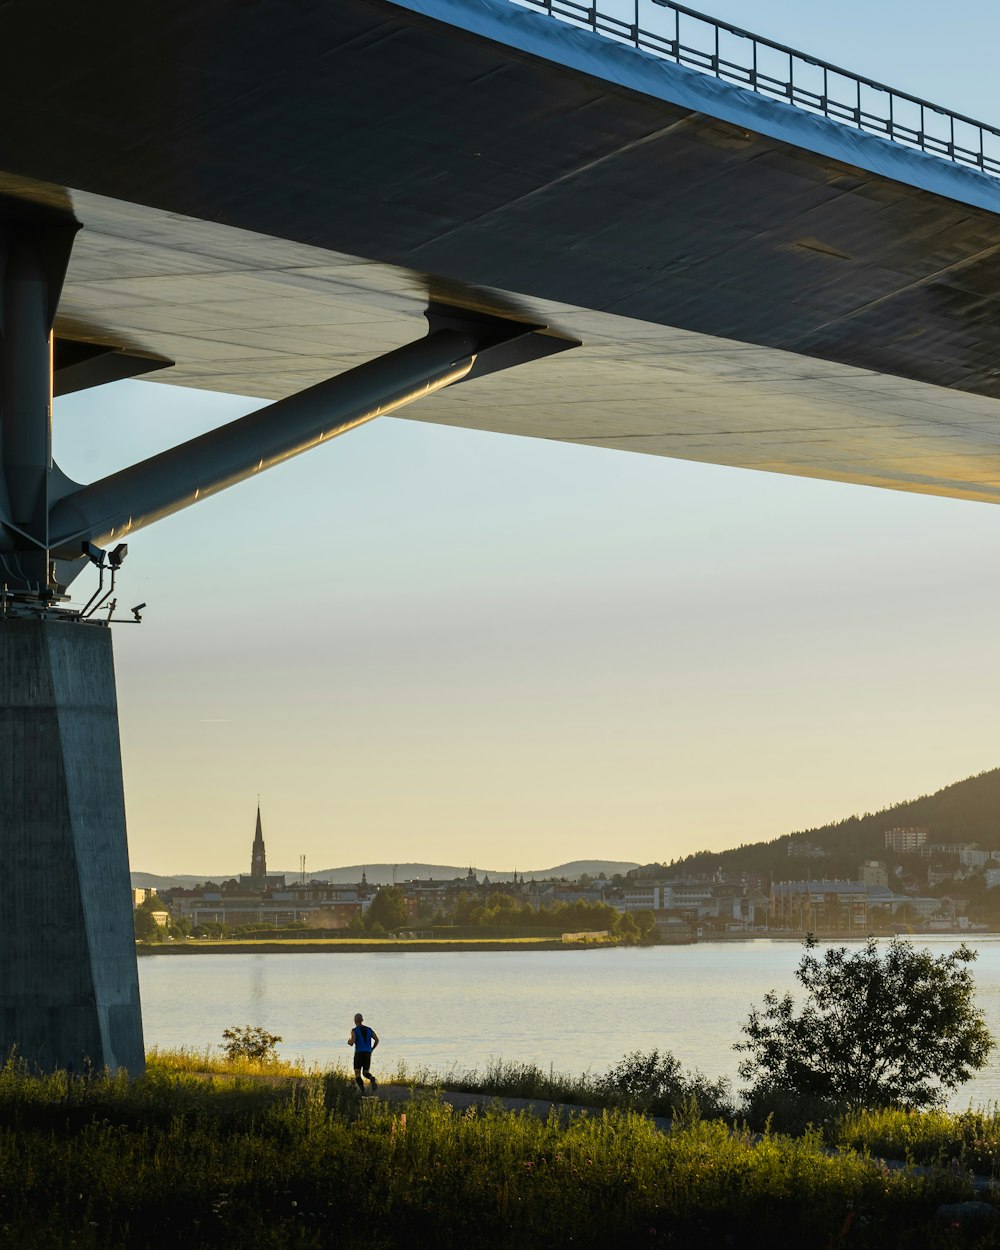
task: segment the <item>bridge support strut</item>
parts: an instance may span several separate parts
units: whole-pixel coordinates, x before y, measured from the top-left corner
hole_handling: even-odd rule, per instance
[[[111,630],[98,626],[26,617],[0,623],[0,813],[4,870],[0,877],[0,1052],[14,1053],[41,1070],[125,1067],[133,1076],[144,1071],[144,1057],[131,900]]]
[[[95,621],[69,606],[68,586],[89,560],[108,568],[102,546],[348,430],[452,384],[549,355],[576,345],[537,326],[447,307],[428,307],[429,332],[414,342],[96,483],[81,487],[60,472],[52,457],[51,408],[55,311],[76,225],[64,219],[25,220],[0,207],[0,837],[0,1058],[13,1050],[34,1068],[144,1070],[144,1057],[129,877],[118,722],[109,620]],[[72,388],[109,374],[100,368],[73,375]],[[124,554],[123,545],[108,558],[116,571]],[[83,344],[84,354],[101,354],[102,348]]]

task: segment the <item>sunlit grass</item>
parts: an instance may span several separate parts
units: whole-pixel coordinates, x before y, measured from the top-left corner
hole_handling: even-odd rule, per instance
[[[528,1062],[510,1061],[497,1058],[491,1060],[483,1070],[451,1068],[428,1083],[438,1085],[445,1089],[464,1092],[472,1092],[593,1107],[611,1106],[611,1102],[601,1090],[598,1077],[585,1073],[575,1077]]]
[[[965,1112],[886,1110],[860,1112],[843,1118],[832,1135],[837,1145],[886,1157],[924,1164],[942,1165],[951,1164],[991,1177],[1000,1176],[1000,1111],[995,1104],[985,1109],[970,1109]]]
[[[261,1081],[233,1071],[201,1077],[153,1062],[145,1079],[29,1077],[10,1064],[0,1072],[0,1244],[31,1250],[74,1246],[82,1250],[142,1250],[177,1243],[201,1250],[303,1250],[405,1247],[494,1248],[721,1245],[764,1246],[813,1245],[895,1250],[973,1245],[956,1228],[938,1229],[933,1218],[937,1205],[970,1192],[960,1176],[892,1172],[861,1153],[826,1153],[816,1133],[793,1139],[766,1134],[762,1139],[689,1115],[664,1134],[642,1115],[618,1111],[560,1119],[505,1113],[495,1108],[457,1114],[428,1090],[402,1105],[355,1098],[348,1075],[335,1071],[318,1080]]]
[[[306,1066],[301,1059],[278,1059],[267,1061],[252,1060],[243,1058],[231,1059],[224,1054],[221,1048],[206,1047],[202,1049],[184,1048],[171,1049],[152,1046],[146,1052],[147,1067],[167,1073],[213,1074],[231,1076],[250,1076],[295,1077],[320,1076],[324,1070],[316,1063]]]
[[[445,938],[399,938],[387,935],[363,934],[347,937],[303,937],[267,936],[248,938],[229,937],[223,938],[177,938],[169,942],[137,943],[143,949],[155,953],[161,953],[173,947],[179,946],[216,951],[223,949],[253,948],[263,945],[293,948],[304,947],[328,948],[340,946],[347,948],[363,944],[381,945],[404,948],[408,946],[439,947],[563,945],[560,933],[554,933],[543,936],[500,936]],[[615,945],[613,941],[602,939],[589,939],[565,944],[571,946],[588,946]]]

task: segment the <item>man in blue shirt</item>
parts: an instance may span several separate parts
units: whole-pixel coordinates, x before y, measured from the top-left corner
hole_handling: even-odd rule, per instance
[[[369,1080],[373,1094],[378,1088],[378,1083],[370,1072],[372,1053],[379,1043],[379,1038],[373,1029],[363,1024],[363,1017],[361,1013],[357,1013],[354,1018],[355,1023],[347,1043],[355,1047],[354,1064],[355,1079],[360,1090],[364,1094],[364,1083],[362,1075]]]

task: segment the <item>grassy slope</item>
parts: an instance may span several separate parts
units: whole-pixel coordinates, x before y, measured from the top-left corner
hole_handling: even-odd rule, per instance
[[[88,1083],[23,1077],[9,1067],[0,1074],[0,1244],[31,1250],[73,1246],[85,1250],[140,1250],[174,1244],[230,1250],[306,1250],[310,1247],[477,1247],[730,1245],[752,1246],[952,1247],[978,1244],[964,1229],[936,1225],[937,1204],[969,1193],[960,1176],[928,1178],[889,1169],[856,1153],[829,1155],[814,1134],[797,1139],[732,1132],[725,1124],[690,1120],[664,1135],[639,1115],[617,1112],[560,1123],[498,1112],[456,1115],[431,1095],[419,1096],[402,1110],[373,1099],[359,1104],[342,1074],[307,1081],[194,1078],[153,1063],[147,1078],[134,1082],[96,1078]]]
[[[936,1207],[971,1193],[959,1172],[926,1176],[893,1170],[851,1149],[831,1155],[817,1134],[756,1136],[688,1116],[665,1135],[634,1112],[612,1111],[563,1123],[496,1111],[456,1115],[430,1091],[401,1106],[355,1098],[345,1073],[305,1074],[293,1066],[216,1065],[217,1075],[199,1079],[190,1072],[208,1056],[153,1053],[145,1080],[28,1078],[9,1067],[0,1071],[0,1244],[27,1250],[73,1245],[85,1250],[157,1250],[176,1242],[195,1248],[302,1250],[309,1248],[500,1248],[715,1245],[768,1246],[852,1246],[882,1250],[992,1245],[958,1219],[938,1225]],[[901,1128],[884,1118],[878,1125],[857,1121],[850,1130],[862,1147]],[[999,1124],[983,1120],[976,1131],[1000,1140]],[[920,1118],[941,1139],[948,1119]],[[910,1143],[922,1137],[915,1120],[909,1127]]]

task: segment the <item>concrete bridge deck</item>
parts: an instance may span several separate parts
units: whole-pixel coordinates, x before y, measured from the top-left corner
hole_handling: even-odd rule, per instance
[[[16,202],[44,202],[82,221],[55,327],[63,339],[111,345],[176,362],[154,380],[277,399],[412,338],[428,296],[545,324],[583,341],[579,350],[443,392],[406,411],[411,418],[682,458],[985,500],[1000,499],[1000,214],[1000,180],[754,94],[503,0],[356,0],[306,6],[261,0],[250,9],[219,0],[143,10],[115,0],[95,8],[12,0],[0,10],[4,45],[38,52],[13,61],[2,87],[12,116],[0,162],[0,189]]]

